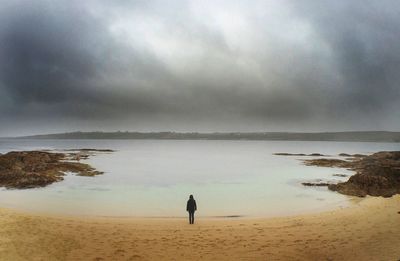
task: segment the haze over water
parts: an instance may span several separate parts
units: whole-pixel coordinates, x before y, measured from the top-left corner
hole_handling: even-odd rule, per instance
[[[47,213],[79,215],[126,216],[149,216],[168,217],[185,215],[185,203],[189,195],[193,193],[198,203],[198,216],[229,216],[233,215],[254,216],[279,216],[349,206],[351,198],[322,188],[312,188],[301,186],[301,182],[319,179],[329,180],[348,179],[331,176],[336,173],[349,174],[352,172],[342,169],[303,166],[299,160],[307,157],[289,157],[272,155],[277,152],[302,153],[320,153],[335,156],[340,153],[361,153],[368,154],[383,150],[398,150],[399,145],[395,143],[332,142],[255,141],[214,141],[172,140],[6,140],[0,140],[0,153],[16,150],[20,150],[88,148],[117,150],[112,153],[99,153],[85,161],[105,174],[94,177],[80,177],[68,174],[63,181],[41,188],[21,190],[0,189],[0,206]]]

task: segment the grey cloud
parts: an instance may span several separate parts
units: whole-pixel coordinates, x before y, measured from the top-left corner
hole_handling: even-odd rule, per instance
[[[59,110],[61,114],[71,111],[78,117],[86,115],[93,116],[103,112],[101,108],[107,109],[109,102],[118,104],[125,103],[131,105],[133,109],[146,107],[143,103],[146,99],[146,91],[132,86],[133,90],[127,93],[121,93],[127,84],[132,85],[136,82],[143,86],[152,81],[153,74],[158,75],[165,73],[161,65],[157,63],[151,55],[136,52],[117,42],[110,34],[105,23],[86,12],[66,2],[62,5],[54,5],[49,2],[44,2],[34,5],[24,2],[11,14],[4,10],[2,15],[1,46],[0,50],[1,64],[1,79],[3,87],[14,101],[16,106],[29,107],[30,103],[41,104],[45,106],[49,104],[58,104],[55,113]],[[121,74],[139,76],[127,83],[120,79]],[[108,78],[118,78],[118,81],[110,82],[105,86]],[[143,96],[138,99],[134,96]]]
[[[400,97],[400,90],[398,86],[399,75],[396,68],[400,65],[400,54],[396,45],[400,38],[400,23],[398,19],[400,4],[396,1],[384,1],[380,2],[372,1],[306,1],[301,4],[296,2],[295,7],[313,26],[318,33],[330,47],[335,64],[335,68],[341,79],[337,81],[338,85],[336,89],[338,100],[346,109],[365,113],[378,112],[384,113],[388,103],[397,103]]]
[[[396,104],[400,97],[398,68],[400,60],[397,44],[400,39],[400,24],[396,18],[400,8],[396,1],[384,1],[379,4],[372,1],[297,1],[255,2],[239,1],[220,3],[197,1],[170,1],[168,5],[161,1],[88,1],[82,4],[77,1],[44,1],[4,1],[0,14],[0,118],[10,126],[0,131],[6,135],[13,126],[20,126],[25,121],[38,126],[30,127],[33,131],[40,131],[39,123],[48,122],[42,129],[79,129],[83,121],[87,127],[108,129],[114,126],[132,130],[150,128],[163,130],[173,127],[181,130],[197,128],[203,130],[286,130],[399,129],[395,114],[387,115],[400,107]]]

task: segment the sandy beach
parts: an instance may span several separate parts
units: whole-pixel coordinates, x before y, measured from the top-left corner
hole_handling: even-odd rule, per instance
[[[400,260],[400,195],[390,198],[368,197],[348,208],[313,214],[274,218],[199,218],[194,225],[187,224],[187,220],[182,218],[133,218],[73,217],[33,214],[7,209],[0,209],[0,260]]]

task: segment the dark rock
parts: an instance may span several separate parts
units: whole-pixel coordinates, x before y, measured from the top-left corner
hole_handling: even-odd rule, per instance
[[[311,166],[336,167],[347,168],[356,172],[356,174],[350,177],[348,181],[335,184],[328,185],[329,189],[343,194],[362,197],[367,195],[389,197],[400,192],[400,151],[387,152],[383,151],[367,156],[360,154],[354,154],[352,159],[347,161],[336,159],[318,159],[304,160],[305,165]]]
[[[57,153],[42,151],[14,151],[0,156],[0,186],[3,186],[7,188],[28,188],[41,187],[63,180],[64,172],[72,172],[82,176],[93,176],[102,174],[102,172],[97,171],[90,166],[82,163],[65,161],[66,160],[70,160],[71,154]]]
[[[333,174],[333,176],[342,177],[346,177],[349,175],[343,174]]]
[[[308,182],[304,182],[300,184],[303,184],[301,185],[308,186],[328,186],[331,184],[329,183],[318,183]]]
[[[365,157],[368,155],[360,154],[354,154],[350,156],[354,157]]]
[[[325,155],[318,153],[312,153],[307,156],[325,156]]]
[[[303,154],[305,153],[303,153],[274,153],[274,155],[285,156],[327,156],[319,153]]]
[[[285,156],[307,156],[306,154],[300,153],[274,153],[274,155]]]
[[[304,164],[308,166],[312,166],[329,167],[338,167],[347,168],[351,167],[351,162],[339,159],[328,159],[322,158],[320,159],[308,159],[303,161]]]
[[[75,151],[90,152],[115,152],[114,150],[108,149],[96,149],[86,148],[83,148],[79,149],[70,149],[66,151]]]

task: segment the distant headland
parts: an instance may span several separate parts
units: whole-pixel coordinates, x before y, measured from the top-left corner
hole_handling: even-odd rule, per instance
[[[79,132],[73,132],[49,134],[26,136],[14,137],[14,139],[149,139],[172,140],[254,140],[299,141],[332,141],[355,142],[400,142],[400,132],[378,131],[358,131],[336,132],[214,132],[210,133],[190,132],[124,132],[120,131],[114,132],[103,132],[99,131],[93,132]]]

